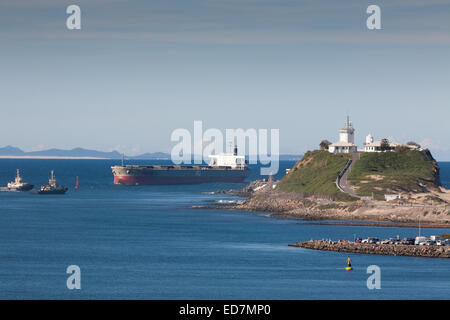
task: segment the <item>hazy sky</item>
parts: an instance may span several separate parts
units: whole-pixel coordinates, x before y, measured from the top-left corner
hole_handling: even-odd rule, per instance
[[[301,153],[315,148],[322,139],[337,140],[337,130],[344,125],[346,115],[350,114],[355,126],[357,143],[361,144],[369,132],[377,139],[391,137],[400,142],[413,140],[430,147],[439,160],[450,160],[450,1],[438,0],[341,1],[331,0],[292,1],[276,0],[107,0],[66,1],[46,0],[0,0],[0,146],[13,145],[28,151],[51,147],[64,148],[80,147],[123,151],[128,154],[171,150],[170,133],[177,128],[193,129],[193,120],[203,120],[204,128],[280,128],[280,152],[285,153]],[[366,9],[371,3],[381,6],[382,30],[371,31],[366,28]],[[77,3],[81,8],[81,30],[67,30],[66,6]]]

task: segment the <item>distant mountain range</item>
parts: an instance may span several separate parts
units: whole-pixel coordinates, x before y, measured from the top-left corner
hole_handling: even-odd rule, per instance
[[[117,151],[106,152],[81,148],[75,148],[70,150],[56,149],[50,149],[39,151],[26,152],[14,146],[8,146],[0,148],[0,156],[15,157],[15,156],[22,157],[73,157],[96,158],[117,159],[121,159],[122,154]],[[170,153],[155,152],[153,153],[146,153],[136,156],[123,156],[127,159],[142,160],[170,160]],[[280,155],[279,160],[298,160],[303,157],[300,155]]]
[[[0,149],[0,156],[16,156],[25,157],[29,156],[34,157],[75,157],[98,158],[119,159],[123,156],[118,151],[106,152],[81,148],[75,148],[70,150],[56,149],[51,149],[39,151],[26,152],[17,147],[11,146],[7,146]],[[157,152],[155,153],[146,153],[135,157],[129,156],[124,156],[128,159],[140,159],[144,160],[151,159],[169,159],[171,154],[165,153]]]

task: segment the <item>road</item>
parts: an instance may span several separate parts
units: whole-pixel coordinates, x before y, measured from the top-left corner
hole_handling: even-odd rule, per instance
[[[360,197],[356,195],[356,194],[355,190],[351,187],[349,182],[348,179],[348,175],[355,164],[360,158],[360,153],[354,153],[353,156],[351,165],[346,169],[342,176],[338,181],[338,187],[340,187],[341,191],[342,191],[354,197]]]

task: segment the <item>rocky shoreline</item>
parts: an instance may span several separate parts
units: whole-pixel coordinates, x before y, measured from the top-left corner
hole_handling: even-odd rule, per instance
[[[416,203],[376,201],[334,201],[327,196],[303,194],[292,192],[284,192],[276,188],[276,181],[259,180],[252,182],[242,190],[225,190],[216,192],[216,194],[231,194],[245,198],[243,202],[225,206],[221,205],[220,208],[268,212],[277,217],[298,218],[309,220],[347,220],[407,223],[417,225],[420,220],[423,227],[431,227],[450,228],[450,205],[420,205]],[[450,195],[450,192],[446,191],[445,195]]]
[[[368,254],[400,256],[435,258],[450,258],[450,246],[434,246],[436,245],[428,246],[409,245],[395,244],[366,244],[344,241],[311,240],[309,241],[298,242],[288,245],[293,247],[297,247],[315,250],[330,251],[350,253]]]
[[[337,222],[305,222],[300,224],[315,225],[323,225],[346,226],[359,226],[380,227],[384,227],[407,228],[440,228],[444,229],[450,227],[448,224],[428,223],[424,224],[412,223],[400,223],[368,222],[358,222],[342,221]]]

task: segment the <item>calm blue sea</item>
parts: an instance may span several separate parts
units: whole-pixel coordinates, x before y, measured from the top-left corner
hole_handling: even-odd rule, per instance
[[[302,225],[299,220],[269,218],[266,213],[220,210],[190,209],[191,205],[203,205],[213,200],[237,199],[229,195],[212,195],[207,193],[220,189],[236,188],[244,185],[209,184],[190,186],[114,186],[110,169],[116,161],[92,160],[0,160],[0,184],[4,185],[14,177],[16,168],[21,168],[25,180],[38,185],[45,183],[50,169],[54,169],[59,182],[71,188],[65,196],[43,196],[24,193],[12,193],[0,192],[0,299],[267,299],[450,299],[450,260],[351,254],[354,271],[344,272],[347,254],[306,250],[286,246],[294,241],[327,238],[335,239],[372,236],[385,237],[413,237],[418,233],[417,229],[368,227]],[[77,264],[81,269],[81,290],[68,290],[66,286],[66,267]],[[381,269],[381,290],[368,290],[366,267],[377,264]],[[440,163],[443,183],[450,188],[450,163]],[[438,234],[450,231],[441,229],[424,229],[425,234]],[[281,172],[293,165],[293,161],[281,162]],[[73,189],[75,176],[79,176],[80,190]],[[258,178],[257,168],[253,167],[252,179]]]

